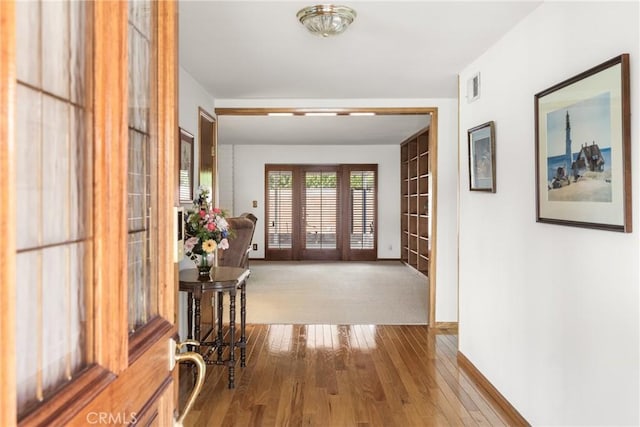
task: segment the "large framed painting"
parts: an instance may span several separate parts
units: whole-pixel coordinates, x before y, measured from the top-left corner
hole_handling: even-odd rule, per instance
[[[537,218],[538,222],[625,232],[631,232],[631,180],[629,54],[622,54],[535,95],[536,166]]]
[[[471,191],[483,191],[495,193],[496,189],[496,173],[495,150],[495,126],[493,121],[491,121],[475,127],[468,130],[469,175],[469,185]]]

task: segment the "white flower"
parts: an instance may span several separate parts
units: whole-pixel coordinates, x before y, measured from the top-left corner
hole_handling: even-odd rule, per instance
[[[221,250],[225,250],[229,248],[229,244],[227,238],[223,238],[218,245],[218,246]]]
[[[228,229],[228,223],[225,218],[220,216],[216,216],[216,223],[219,229],[225,231]]]

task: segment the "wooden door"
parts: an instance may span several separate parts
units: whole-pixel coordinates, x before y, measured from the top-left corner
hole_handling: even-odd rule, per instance
[[[373,261],[377,259],[378,200],[377,191],[378,186],[377,177],[377,164],[351,164],[342,166],[342,182],[343,230],[342,259],[356,261]]]
[[[377,164],[344,164],[340,165],[265,165],[265,188],[266,212],[265,237],[266,247],[265,258],[269,260],[377,260]]]
[[[301,194],[301,201],[298,211],[300,234],[299,246],[297,251],[301,260],[340,260],[342,248],[342,233],[341,184],[340,166],[326,165],[300,166],[298,181]]]
[[[175,156],[177,135],[176,103],[176,5],[173,1],[20,2],[0,1],[0,206],[2,210],[0,261],[0,338],[6,347],[0,369],[0,425],[115,425],[133,424],[166,426],[173,424],[177,379],[171,364],[171,339],[176,336],[176,267],[172,258],[172,205],[177,201]]]

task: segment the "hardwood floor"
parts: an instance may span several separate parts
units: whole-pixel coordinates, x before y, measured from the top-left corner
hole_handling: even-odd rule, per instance
[[[236,389],[227,389],[227,369],[222,366],[209,366],[203,391],[185,422],[185,426],[298,426],[305,425],[324,426],[443,426],[484,425],[499,426],[516,424],[486,393],[477,387],[459,367],[456,360],[457,336],[452,333],[438,333],[423,326],[381,326],[365,325],[347,326],[325,325],[248,325],[247,367],[236,369]],[[193,381],[188,367],[181,366],[180,400],[182,405]]]

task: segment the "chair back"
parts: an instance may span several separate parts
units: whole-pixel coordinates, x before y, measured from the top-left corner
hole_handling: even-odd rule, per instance
[[[250,250],[255,227],[255,222],[248,218],[243,216],[239,217],[227,218],[230,229],[233,230],[234,235],[233,239],[229,239],[229,247],[227,250],[219,251],[218,265],[222,266],[226,266],[247,268],[248,262],[248,253]]]

